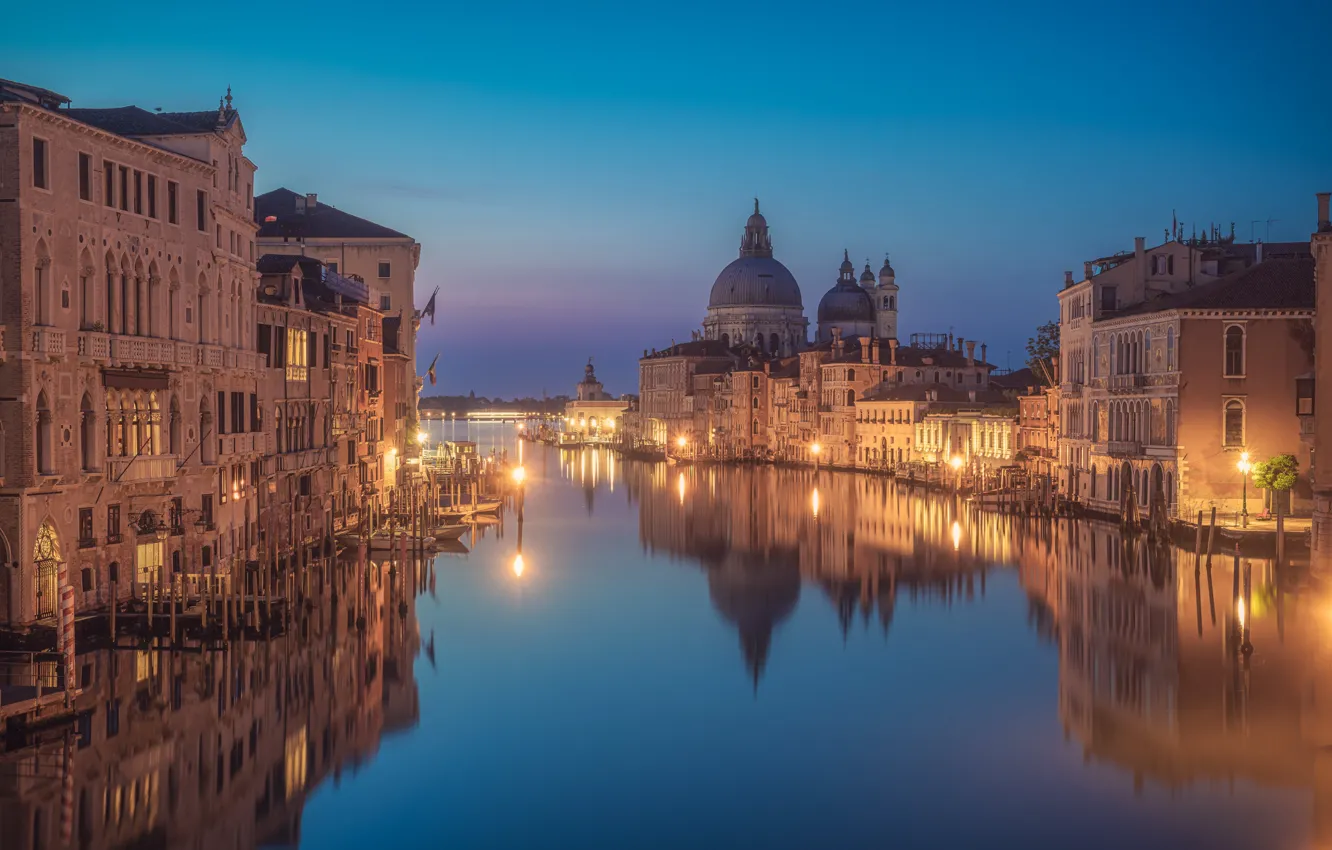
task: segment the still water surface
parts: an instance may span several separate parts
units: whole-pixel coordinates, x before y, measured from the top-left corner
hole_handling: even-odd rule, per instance
[[[141,807],[151,796],[158,846],[443,847],[1138,847],[1293,848],[1332,845],[1332,763],[1319,751],[1332,741],[1332,699],[1327,696],[1332,603],[1305,566],[1252,561],[1251,656],[1246,666],[1226,636],[1236,620],[1229,558],[1195,575],[1192,552],[1152,553],[1124,542],[1112,526],[1043,523],[959,512],[947,498],[908,493],[877,477],[766,468],[678,468],[616,459],[606,452],[526,446],[527,489],[521,534],[513,512],[467,544],[470,553],[440,555],[401,613],[391,608],[360,637],[345,634],[285,655],[258,656],[247,674],[286,690],[287,710],[254,692],[255,707],[212,714],[199,748],[255,724],[282,723],[275,750],[246,787],[189,812],[168,810],[166,786],[221,783],[208,756],[197,780],[183,764],[195,758],[195,727],[165,725],[155,785],[138,792]],[[91,811],[104,818],[105,776],[128,767],[121,764],[84,764],[79,783],[95,790]],[[517,454],[511,426],[481,426],[478,442]],[[136,846],[123,825],[94,828],[89,846]],[[290,694],[292,668],[313,694]],[[377,676],[367,688],[365,669],[373,656]],[[376,600],[394,599],[391,580]]]

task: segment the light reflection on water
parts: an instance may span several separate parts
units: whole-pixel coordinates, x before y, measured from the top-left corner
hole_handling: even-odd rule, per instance
[[[1210,569],[1194,569],[1192,552],[1150,549],[1107,525],[1038,522],[970,512],[950,498],[907,492],[886,480],[824,470],[641,464],[598,451],[526,446],[525,524],[510,514],[467,543],[471,553],[440,557],[406,612],[382,638],[260,649],[249,667],[266,702],[193,721],[202,729],[259,727],[261,753],[247,797],[230,789],[189,816],[166,806],[168,784],[210,788],[231,757],[192,773],[195,726],[166,727],[154,764],[177,770],[156,789],[155,828],[183,844],[224,823],[243,847],[279,834],[299,846],[610,847],[1024,846],[1031,847],[1327,847],[1332,833],[1332,711],[1324,694],[1332,620],[1328,594],[1305,565],[1241,559],[1251,574],[1249,601],[1234,599],[1234,557],[1217,553]],[[311,719],[307,785],[286,800],[291,709],[279,720],[264,680],[280,681],[312,664],[319,673],[295,699]],[[324,704],[369,721],[358,746],[323,754]],[[517,456],[513,424],[456,429],[453,436]],[[322,670],[365,670],[367,653],[379,656],[375,690],[357,689]],[[97,826],[90,846],[123,846],[140,832]],[[130,769],[103,759],[78,775]],[[1239,653],[1242,624],[1254,651]],[[0,808],[6,828],[19,809]],[[136,719],[136,736],[156,727]]]

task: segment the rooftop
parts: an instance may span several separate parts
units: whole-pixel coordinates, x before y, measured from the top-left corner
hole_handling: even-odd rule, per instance
[[[359,239],[411,239],[407,235],[343,211],[318,200],[317,196],[300,194],[285,188],[279,188],[255,197],[255,219],[259,225],[258,236],[262,238],[285,237],[301,239],[338,238]]]
[[[1313,310],[1315,305],[1314,260],[1310,257],[1295,259],[1269,259],[1216,281],[1188,291],[1160,297],[1117,312],[1114,317],[1178,310],[1248,310],[1263,309],[1286,310]]]

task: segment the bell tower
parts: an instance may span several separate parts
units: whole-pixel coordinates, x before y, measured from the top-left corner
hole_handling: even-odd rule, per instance
[[[887,255],[885,255],[885,261],[879,272],[878,284],[873,291],[876,321],[876,334],[881,339],[896,339],[898,335],[898,287],[895,281],[895,272],[891,266]]]

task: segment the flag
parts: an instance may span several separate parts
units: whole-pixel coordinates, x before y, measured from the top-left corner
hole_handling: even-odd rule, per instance
[[[436,385],[436,373],[435,371],[438,358],[438,354],[436,354],[427,371],[427,375],[432,386]],[[432,295],[431,303],[433,306],[434,298]]]
[[[420,314],[423,318],[426,314],[430,316],[431,324],[435,325],[436,300],[438,289],[437,287],[428,301],[426,306],[422,310]]]

